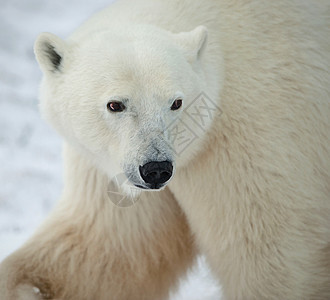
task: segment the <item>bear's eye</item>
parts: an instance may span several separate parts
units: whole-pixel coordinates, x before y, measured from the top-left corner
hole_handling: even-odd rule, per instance
[[[109,101],[107,105],[107,109],[112,112],[122,112],[126,108],[124,104],[122,102],[118,101]]]
[[[175,110],[179,109],[182,105],[182,99],[176,99],[173,103],[171,107],[171,110]]]

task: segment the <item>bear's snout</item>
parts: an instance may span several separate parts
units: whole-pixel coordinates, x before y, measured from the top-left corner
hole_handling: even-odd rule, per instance
[[[173,170],[173,166],[171,162],[167,161],[151,161],[139,167],[140,174],[142,178],[148,185],[151,189],[158,189],[163,186],[163,184],[169,180],[172,176]]]

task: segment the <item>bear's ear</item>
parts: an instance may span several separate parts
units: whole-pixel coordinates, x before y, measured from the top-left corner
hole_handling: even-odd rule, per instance
[[[51,73],[60,72],[63,63],[63,59],[68,53],[68,46],[65,41],[64,41],[55,35],[50,33],[41,33],[38,37],[35,43],[34,48],[35,55],[41,69],[45,73]]]
[[[179,45],[181,47],[185,54],[189,62],[193,63],[195,61],[201,59],[207,44],[207,38],[208,34],[207,29],[205,26],[198,26],[193,30],[189,32],[182,32],[178,34],[175,35],[175,38]]]

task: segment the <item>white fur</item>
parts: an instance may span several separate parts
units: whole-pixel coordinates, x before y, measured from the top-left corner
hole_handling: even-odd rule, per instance
[[[330,131],[329,78],[330,50],[328,42],[330,24],[326,16],[330,5],[325,1],[314,2],[312,8],[301,1],[202,1],[198,0],[138,1],[121,0],[89,20],[65,41],[51,34],[41,34],[35,45],[36,56],[44,75],[41,91],[41,108],[43,115],[66,140],[64,154],[66,166],[65,189],[57,207],[36,235],[2,264],[0,274],[0,290],[6,299],[13,299],[25,284],[39,288],[42,295],[65,299],[163,299],[192,262],[198,249],[203,252],[222,286],[226,299],[330,299]],[[158,192],[142,191],[137,197],[141,198],[133,207],[122,209],[113,205],[106,195],[108,180],[123,172],[131,174],[139,181],[138,166],[151,160],[173,160],[176,172],[167,187]],[[222,114],[209,118],[202,129],[184,111],[203,92],[221,109]],[[177,125],[181,129],[184,123],[199,137],[179,155],[169,136],[169,126]],[[109,100],[123,100],[127,109],[121,113],[109,113],[105,107]],[[170,111],[171,103],[178,97],[183,98],[183,108],[177,111]],[[51,63],[52,49],[63,58],[58,66]]]

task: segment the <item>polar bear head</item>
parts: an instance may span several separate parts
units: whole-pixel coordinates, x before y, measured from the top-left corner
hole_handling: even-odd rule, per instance
[[[206,131],[200,132],[197,125],[185,111],[208,86],[205,63],[205,50],[207,46],[207,31],[205,27],[200,26],[189,32],[178,33],[174,34],[151,26],[136,26],[132,28],[118,28],[81,37],[77,40],[71,39],[65,41],[50,33],[44,33],[39,36],[35,44],[35,54],[44,75],[41,87],[41,113],[66,140],[94,162],[96,166],[106,172],[110,178],[123,172],[132,184],[142,189],[159,189],[165,186],[173,176],[175,169],[185,165],[199,149],[201,143],[195,141],[182,150],[178,149],[180,142],[173,140],[173,131],[177,133],[188,129],[190,135],[195,135],[196,140],[201,140]],[[204,125],[208,126],[213,121],[209,118]]]

